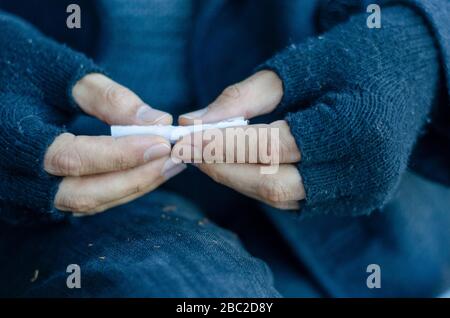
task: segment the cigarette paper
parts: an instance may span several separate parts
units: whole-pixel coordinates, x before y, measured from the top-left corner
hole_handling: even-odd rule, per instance
[[[216,129],[249,125],[248,124],[248,120],[245,120],[244,117],[239,117],[216,123],[186,126],[165,126],[161,125],[145,126],[138,126],[134,125],[122,126],[115,125],[111,126],[111,136],[116,137],[135,135],[157,135],[165,138],[174,143],[184,136],[196,132],[203,131],[209,129]]]

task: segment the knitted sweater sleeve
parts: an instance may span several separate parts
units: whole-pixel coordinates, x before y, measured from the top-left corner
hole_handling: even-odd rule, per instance
[[[439,61],[437,45],[432,32],[421,15],[407,6],[395,6],[382,9],[382,26],[379,30],[367,28],[367,14],[356,15],[322,35],[299,45],[293,45],[277,55],[260,67],[275,71],[283,81],[285,95],[278,108],[281,112],[289,112],[285,117],[295,138],[302,155],[299,168],[306,191],[306,198],[301,211],[302,215],[309,216],[319,214],[356,215],[367,214],[383,205],[392,195],[407,164],[411,150],[425,122],[437,93],[439,84]]]
[[[0,11],[0,184],[0,220],[16,224],[44,222],[62,219],[62,215],[53,206],[53,201],[60,179],[49,175],[43,170],[43,158],[47,148],[57,136],[64,131],[62,123],[79,110],[71,96],[71,90],[76,81],[86,74],[99,71],[94,63],[85,56],[47,38],[28,23],[10,14]]]

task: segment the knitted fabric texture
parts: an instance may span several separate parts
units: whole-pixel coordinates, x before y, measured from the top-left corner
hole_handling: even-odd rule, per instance
[[[303,44],[291,46],[260,67],[274,70],[281,78],[284,85],[284,96],[278,111],[283,112],[292,111],[285,116],[302,154],[299,166],[306,192],[306,199],[302,208],[302,215],[326,214],[351,215],[367,214],[383,205],[392,195],[402,173],[406,168],[409,156],[415,141],[426,121],[436,95],[439,77],[439,66],[438,51],[433,36],[421,16],[407,7],[391,7],[383,10],[383,24],[381,29],[369,29],[366,24],[366,15],[354,16],[347,22],[338,26],[326,33]]]
[[[76,81],[88,73],[101,71],[88,58],[46,38],[27,23],[15,17],[0,12],[0,80],[0,142],[1,146],[0,157],[0,218],[13,223],[33,223],[39,219],[44,222],[62,218],[62,214],[53,207],[53,201],[60,179],[49,175],[43,170],[43,161],[46,150],[56,137],[64,131],[63,122],[79,111],[71,96],[71,90]]]
[[[108,71],[112,78],[119,79],[121,83],[131,89],[145,101],[156,108],[161,109],[174,115],[181,110],[194,104],[193,90],[190,84],[188,73],[189,42],[191,38],[194,2],[184,0],[136,0],[132,1],[122,0],[107,0],[101,2],[104,14],[99,17],[103,30],[107,30],[101,39],[97,62]]]

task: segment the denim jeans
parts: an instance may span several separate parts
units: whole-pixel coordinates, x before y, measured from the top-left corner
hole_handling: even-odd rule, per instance
[[[2,260],[0,276],[0,296],[75,297],[223,297],[278,297],[279,293],[274,287],[272,273],[264,262],[250,255],[243,247],[236,235],[219,227],[207,219],[189,202],[173,194],[159,190],[133,202],[92,217],[73,218],[69,223],[32,229],[14,228],[1,225],[0,238],[0,251]],[[66,282],[68,275],[65,270],[70,263],[80,265],[81,288],[68,289]]]
[[[356,218],[341,218],[326,216],[299,222],[281,211],[261,211],[256,204],[219,186],[195,176],[195,169],[189,169],[164,187],[169,191],[157,190],[142,198],[93,217],[75,218],[68,223],[30,229],[0,225],[0,296],[69,297],[165,297],[210,297],[221,296],[276,297],[281,295],[296,297],[345,296],[371,297],[390,296],[436,296],[448,289],[449,258],[448,245],[450,237],[448,223],[449,189],[410,174],[405,175],[394,198],[381,210],[368,217]],[[370,263],[382,264],[384,289],[368,290],[365,283],[367,276],[365,268]],[[68,289],[66,267],[71,264],[78,264],[81,270],[81,289]],[[194,206],[178,194],[180,184],[192,184],[183,195],[199,205]],[[196,189],[201,189],[201,195],[195,195]]]

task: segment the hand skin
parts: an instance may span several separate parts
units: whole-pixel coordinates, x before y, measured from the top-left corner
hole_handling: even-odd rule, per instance
[[[77,216],[94,214],[130,201],[152,191],[168,179],[181,172],[186,166],[182,164],[176,165],[169,156],[171,149],[169,141],[157,136],[133,136],[118,138],[107,136],[78,136],[68,133],[63,133],[57,137],[47,150],[44,160],[44,170],[50,174],[63,177],[55,197],[54,204],[56,208],[62,211],[71,211]],[[101,74],[89,74],[76,83],[72,91],[74,99],[83,111],[109,124],[130,125],[149,125],[153,124],[168,125],[172,124],[172,116],[167,113],[154,109],[147,105],[136,95],[131,91]]]
[[[279,127],[280,142],[279,151],[280,165],[276,174],[260,174],[261,163],[210,163],[204,163],[205,157],[202,163],[195,165],[217,182],[232,188],[243,194],[280,209],[298,209],[300,200],[305,199],[305,192],[301,178],[295,164],[301,160],[301,155],[288,126],[285,121],[277,121],[267,125],[251,125],[247,127],[258,129],[262,127]],[[282,99],[283,93],[282,81],[273,71],[260,71],[243,81],[226,88],[217,99],[204,109],[182,115],[178,119],[180,125],[188,125],[193,124],[195,120],[200,120],[205,124],[235,117],[243,116],[247,119],[272,112]],[[196,139],[192,135],[187,138],[182,138],[173,148],[172,155],[186,162],[192,162],[193,159],[198,160],[195,156],[204,156],[203,154],[193,151],[195,158],[183,157],[179,149]],[[246,149],[246,153],[250,152]]]

